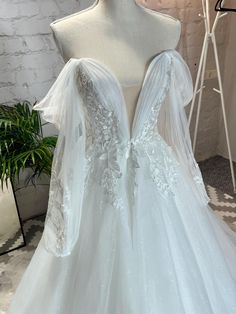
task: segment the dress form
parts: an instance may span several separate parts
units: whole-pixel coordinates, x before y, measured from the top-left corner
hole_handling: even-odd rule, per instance
[[[55,41],[65,62],[72,58],[90,57],[100,61],[106,65],[115,75],[122,87],[126,105],[128,118],[130,125],[132,124],[139,94],[147,67],[153,57],[164,50],[176,48],[179,40],[181,27],[179,20],[167,15],[148,9],[136,4],[135,0],[97,0],[92,6],[84,10],[57,20],[50,24]]]

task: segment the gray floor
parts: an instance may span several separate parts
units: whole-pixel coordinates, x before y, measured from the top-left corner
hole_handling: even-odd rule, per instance
[[[26,268],[30,261],[36,247],[41,237],[43,229],[45,216],[41,216],[34,219],[29,220],[24,223],[24,233],[26,238],[27,246],[4,255],[0,256],[0,314],[5,314],[12,297],[19,281]],[[211,208],[226,221],[232,229],[236,231],[236,198],[233,193],[229,169],[228,161],[220,157],[215,157],[203,162],[199,164],[202,171],[208,194],[211,199]]]
[[[205,184],[213,186],[227,194],[231,195],[235,197],[233,190],[232,180],[231,176],[229,160],[221,157],[222,156],[216,156],[209,159],[199,163],[199,166],[201,170]],[[234,169],[236,175],[236,163],[234,163]]]

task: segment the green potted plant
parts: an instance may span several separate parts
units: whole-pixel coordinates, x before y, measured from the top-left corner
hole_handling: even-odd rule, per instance
[[[42,196],[34,189],[44,190],[43,203],[44,211],[47,203],[48,190],[54,149],[56,145],[57,136],[43,136],[42,128],[46,123],[42,124],[38,111],[33,110],[31,103],[27,101],[23,101],[11,106],[0,104],[0,174],[1,186],[5,181],[7,184],[7,179],[11,179],[16,195],[22,219],[26,219],[37,204],[37,198],[42,201]],[[43,187],[46,186],[46,191]],[[35,215],[31,213],[33,217]]]

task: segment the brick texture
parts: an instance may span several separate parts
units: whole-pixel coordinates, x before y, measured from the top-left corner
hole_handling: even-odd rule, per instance
[[[83,0],[79,1],[73,0],[1,0],[0,5],[0,102],[10,104],[20,100],[27,99],[33,102],[45,95],[57,76],[63,65],[63,61],[55,45],[49,24],[54,20],[85,8],[93,3],[93,1]],[[204,33],[204,25],[202,20],[198,15],[201,11],[201,0],[139,0],[139,3],[145,6],[173,16],[181,20],[182,24],[182,33],[178,48],[190,67],[194,81],[195,80],[201,49]],[[217,83],[216,79],[206,80],[206,86],[203,99],[203,108],[201,112],[199,134],[196,153],[196,158],[199,160],[215,155],[219,136],[219,96],[212,91],[212,87],[217,87]],[[221,21],[217,30],[217,36],[222,68],[224,64],[224,48],[227,35],[227,27],[228,19],[227,17]],[[214,69],[215,66],[213,58],[212,49],[210,49],[210,56],[208,62],[208,69]],[[211,6],[213,9],[215,1],[211,1]],[[214,12],[212,9],[212,17]]]

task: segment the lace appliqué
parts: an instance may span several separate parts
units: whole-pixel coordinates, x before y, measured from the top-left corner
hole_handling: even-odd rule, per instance
[[[194,182],[200,187],[201,194],[203,198],[203,200],[207,203],[211,200],[207,193],[203,179],[202,174],[201,176],[201,171],[198,164],[194,158],[194,165],[195,167],[193,177]]]
[[[67,226],[68,214],[66,209],[68,209],[68,203],[70,199],[71,195],[69,185],[67,189],[62,181],[63,181],[60,177],[60,171],[62,167],[63,153],[65,145],[65,137],[63,137],[62,141],[59,137],[56,149],[54,153],[54,157],[53,162],[51,175],[49,196],[48,207],[47,213],[45,221],[45,225],[46,247],[47,245],[47,228],[49,228],[49,238],[53,233],[54,239],[51,239],[55,245],[54,249],[59,256],[65,247],[67,234]],[[68,178],[68,182],[72,181],[73,172],[69,168]],[[59,141],[61,142],[59,146]]]
[[[173,187],[177,182],[178,174],[178,170],[179,164],[173,155],[171,147],[167,146],[159,136],[158,140],[159,144],[158,149],[152,149],[147,153],[149,158],[151,176],[158,190],[164,196],[168,196],[173,193],[172,191]]]
[[[160,108],[166,96],[170,86],[171,73],[172,67],[172,58],[169,58],[168,68],[163,87],[160,93],[159,98],[150,110],[150,114],[137,137],[130,139],[124,143],[121,137],[121,133],[119,129],[119,122],[115,112],[111,109],[106,107],[100,100],[99,93],[86,68],[82,66],[79,69],[79,86],[86,109],[87,113],[87,128],[89,131],[89,144],[86,150],[87,154],[89,178],[94,173],[93,180],[97,180],[94,167],[98,160],[104,170],[99,181],[110,203],[116,208],[122,209],[122,202],[118,197],[117,188],[118,190],[119,180],[122,176],[118,156],[125,156],[127,163],[127,172],[129,184],[129,188],[131,188],[131,203],[134,204],[137,189],[136,176],[137,169],[139,168],[139,152],[143,150],[149,159],[150,171],[151,176],[158,190],[162,194],[166,195],[171,191],[172,185],[176,182],[177,170],[177,163],[171,150],[156,133],[155,128]],[[159,147],[158,150],[152,148],[153,144]]]
[[[171,56],[168,65],[168,72],[167,70],[164,86],[158,100],[151,109],[151,113],[146,121],[140,134],[134,141],[132,145],[137,146],[140,144],[145,153],[149,159],[149,163],[150,173],[153,180],[158,190],[162,195],[167,196],[172,193],[172,189],[173,185],[177,183],[178,169],[179,164],[177,161],[172,151],[171,147],[167,145],[155,129],[157,121],[160,108],[165,99],[170,87],[171,76],[172,72],[172,62],[173,60]],[[133,160],[133,163],[137,164],[137,154],[135,154],[135,160]],[[132,169],[136,169],[135,165]],[[135,188],[135,182],[134,185]]]
[[[65,225],[67,220],[67,216],[65,211],[64,208],[65,208],[63,199],[64,191],[63,187],[61,183],[57,178],[56,176],[56,172],[52,171],[51,178],[51,182],[50,186],[51,186],[49,195],[48,210],[45,223],[53,232],[55,235],[55,245],[56,245],[55,249],[58,253],[62,251],[64,247],[66,235],[66,229]]]
[[[131,199],[131,203],[134,204],[135,199],[137,191],[137,184],[135,180],[137,171],[140,167],[139,162],[140,155],[148,157],[148,161],[150,171],[150,175],[157,189],[163,196],[167,196],[172,194],[173,186],[177,183],[178,173],[179,164],[174,155],[171,147],[166,144],[159,134],[150,131],[146,137],[138,138],[136,140],[128,141],[123,149],[124,154],[127,158],[128,176],[129,184],[132,188]]]
[[[193,178],[196,183],[202,186],[204,186],[203,178],[202,178],[201,174],[200,169],[196,161],[195,160],[194,158],[194,164],[195,170],[194,168],[195,173],[196,171],[200,174],[196,175],[194,175]]]
[[[86,117],[87,125],[87,129],[90,130],[87,140],[86,157],[88,161],[87,170],[88,168],[87,182],[91,177],[95,180],[99,180],[99,184],[102,186],[108,202],[115,208],[120,209],[123,207],[121,201],[118,197],[118,182],[122,175],[119,163],[117,159],[119,152],[119,143],[121,142],[120,133],[118,129],[118,120],[114,111],[108,109],[101,103],[99,95],[93,82],[84,67],[79,67],[79,87],[81,91],[82,98],[84,99],[85,107],[87,113]],[[99,179],[92,175],[95,173],[94,165],[99,161],[102,168],[103,172]]]

